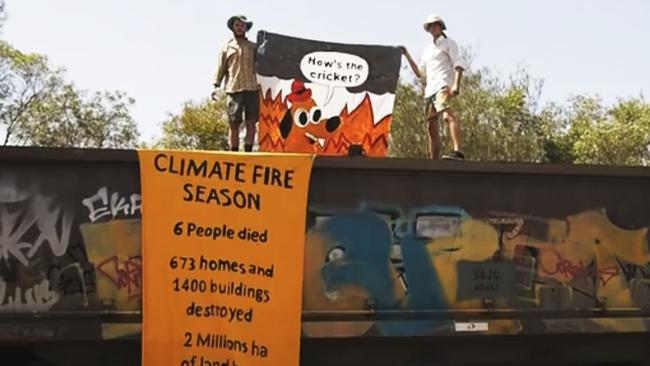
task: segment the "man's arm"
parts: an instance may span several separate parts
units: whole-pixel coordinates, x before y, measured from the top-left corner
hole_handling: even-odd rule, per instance
[[[222,50],[218,58],[218,63],[213,84],[213,91],[211,94],[211,99],[217,102],[218,96],[218,88],[220,88],[222,82],[227,72],[226,54],[225,50]]]
[[[457,96],[460,92],[460,86],[464,70],[462,67],[456,67],[455,70],[455,74],[454,83],[452,87],[451,92],[454,96]]]
[[[460,57],[458,47],[455,41],[451,40],[449,43],[449,48],[448,52],[450,59],[455,71],[454,83],[451,89],[451,94],[456,97],[460,92],[460,88],[461,82],[465,67]]]
[[[221,84],[226,75],[227,71],[226,53],[225,50],[222,50],[218,58],[218,63],[215,75],[214,83],[213,84],[215,88],[219,88]]]
[[[410,54],[407,49],[403,46],[399,47],[402,53],[406,58],[412,70],[416,76],[418,78],[422,78],[422,74],[418,66],[412,58]]]

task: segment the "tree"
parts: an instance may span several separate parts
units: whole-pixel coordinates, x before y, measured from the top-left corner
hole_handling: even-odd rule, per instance
[[[573,113],[578,116],[572,116],[573,123],[568,133],[569,139],[572,143],[572,152],[577,163],[620,165],[648,165],[650,161],[650,105],[642,98],[633,98],[626,100],[621,100],[606,111],[598,98],[592,99],[579,99],[574,101]]]
[[[545,141],[550,137],[556,126],[554,120],[541,118],[536,112],[539,97],[542,85],[541,81],[535,79],[524,69],[518,71],[507,81],[503,81],[486,68],[475,71],[470,69],[465,75],[460,96],[452,100],[451,105],[460,121],[464,143],[464,149],[472,160],[509,161],[543,161],[545,156]],[[423,88],[417,80],[415,83],[400,83],[397,88],[391,133],[390,155],[400,157],[426,157],[428,149],[427,127],[423,117],[424,111]],[[450,150],[447,126],[443,122],[441,130],[444,150]],[[470,64],[469,56],[465,56]]]
[[[74,147],[111,148],[132,148],[136,147],[139,135],[136,124],[129,113],[129,108],[134,104],[134,100],[119,92],[95,92],[88,98],[85,91],[78,91],[70,84],[59,84],[52,88],[47,96],[34,102],[19,125],[18,139],[28,145],[39,146]]]
[[[14,141],[21,128],[21,124],[31,107],[38,101],[46,98],[50,90],[62,82],[59,71],[51,71],[47,64],[47,60],[44,56],[36,54],[24,54],[4,41],[0,41],[0,130],[4,135],[0,140],[1,145],[8,145]]]
[[[471,160],[627,165],[650,165],[650,104],[641,97],[620,100],[613,106],[604,106],[600,98],[583,95],[573,96],[565,104],[549,103],[540,110],[538,103],[543,83],[533,77],[523,67],[505,80],[488,68],[475,70],[470,67],[464,78],[460,96],[452,100],[451,105],[461,122],[464,148]],[[418,80],[412,83],[401,81],[398,85],[391,129],[390,156],[422,158],[427,156],[428,143],[424,111],[423,88]],[[449,151],[450,140],[444,122],[441,129],[444,150]],[[471,65],[471,54],[464,52],[467,63]]]
[[[548,121],[553,121],[556,126],[545,141],[545,161],[553,163],[573,163],[579,160],[579,156],[580,152],[575,150],[574,146],[583,133],[591,128],[593,121],[602,119],[605,115],[605,109],[602,105],[601,101],[597,98],[579,95],[570,98],[565,106],[554,103],[550,103],[545,107],[541,113],[541,119]]]
[[[228,145],[229,127],[227,121],[225,94],[221,93],[216,102],[208,99],[198,102],[186,102],[183,106],[182,111],[176,115],[170,114],[169,119],[162,124],[163,136],[155,145],[162,148],[179,149],[206,150],[228,150]]]
[[[0,129],[1,134],[0,145],[18,145],[64,147],[123,148],[131,148],[135,146],[139,135],[136,124],[129,114],[129,109],[135,101],[120,92],[96,92],[87,97],[88,92],[78,90],[70,83],[64,81],[62,76],[63,70],[50,70],[46,57],[36,54],[24,54],[5,42],[0,41]]]
[[[63,69],[51,69],[46,56],[38,54],[24,53],[16,49],[8,43],[0,40],[0,146],[16,145],[63,147],[124,148],[131,148],[136,146],[139,135],[135,121],[130,116],[129,109],[135,101],[119,91],[90,93],[76,88],[63,79]],[[4,4],[0,1],[0,28],[4,15]]]
[[[427,127],[424,116],[425,103],[424,105],[422,84],[418,83],[410,84],[400,80],[397,86],[390,133],[389,150],[389,156],[395,157],[414,158],[424,158],[428,157],[428,143]]]
[[[523,69],[512,75],[508,81],[502,81],[487,68],[473,72],[469,71],[460,97],[452,100],[452,106],[460,120],[465,141],[465,147],[471,158],[478,160],[503,161],[519,161],[540,162],[544,156],[544,139],[554,127],[536,115],[536,110],[542,84],[539,80],[532,78],[528,72]]]
[[[621,99],[614,106],[606,107],[598,96],[593,97],[582,95],[571,97],[565,106],[559,106],[553,103],[546,107],[542,113],[542,118],[555,120],[557,127],[546,147],[547,160],[552,162],[590,164],[627,165],[647,165],[650,161],[650,153],[648,149],[650,142],[650,105],[642,98]]]
[[[58,68],[51,68],[46,56],[34,53],[24,53],[14,47],[6,41],[0,40],[0,146],[14,145],[109,148],[131,148],[136,146],[139,135],[135,121],[131,118],[129,110],[134,104],[133,99],[118,91],[92,93],[76,89],[73,84],[65,81],[63,75],[65,70]],[[0,0],[0,31],[5,19],[4,1]]]

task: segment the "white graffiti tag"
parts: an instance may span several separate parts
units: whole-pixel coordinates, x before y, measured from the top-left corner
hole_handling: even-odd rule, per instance
[[[131,194],[128,201],[125,197],[121,197],[116,191],[112,193],[109,200],[108,191],[107,187],[101,187],[95,195],[82,200],[82,204],[88,208],[89,212],[89,219],[93,223],[102,218],[109,216],[112,218],[116,218],[118,214],[130,215],[132,216],[141,210],[141,194]]]
[[[55,256],[62,256],[68,248],[74,215],[53,204],[53,198],[37,194],[28,201],[27,206],[11,211],[8,205],[0,205],[0,258],[6,262],[12,257],[16,258],[20,263],[26,266],[29,264],[28,259],[33,257],[43,244],[47,243]],[[36,239],[32,241],[25,238],[27,233],[37,229]]]
[[[60,295],[56,292],[51,290],[49,281],[45,279],[39,283],[25,290],[15,287],[13,296],[7,294],[7,284],[1,276],[0,278],[0,312],[18,312],[22,311],[39,312],[44,312],[48,311],[59,301]]]

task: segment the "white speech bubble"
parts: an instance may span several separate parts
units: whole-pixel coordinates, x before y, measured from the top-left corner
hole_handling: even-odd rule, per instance
[[[328,104],[332,97],[333,93],[333,88],[340,87],[356,87],[362,85],[368,79],[369,71],[369,67],[367,61],[358,56],[346,53],[336,52],[313,52],[303,56],[300,66],[302,73],[307,79],[313,83],[329,86],[325,104]]]

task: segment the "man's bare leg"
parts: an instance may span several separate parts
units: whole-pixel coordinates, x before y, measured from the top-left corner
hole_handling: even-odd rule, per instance
[[[439,136],[438,117],[433,117],[428,119],[428,133],[430,146],[429,147],[429,155],[430,159],[436,159],[436,160],[440,158],[441,145],[440,134]]]
[[[238,123],[230,123],[230,143],[231,151],[238,151],[239,149],[239,138],[240,124]]]
[[[250,152],[252,151],[254,145],[256,132],[256,125],[257,121],[247,121],[246,124],[245,148],[245,151]]]
[[[451,110],[447,110],[443,112],[443,120],[447,122],[449,129],[454,151],[461,151],[462,145],[462,140],[461,133],[460,122]]]

